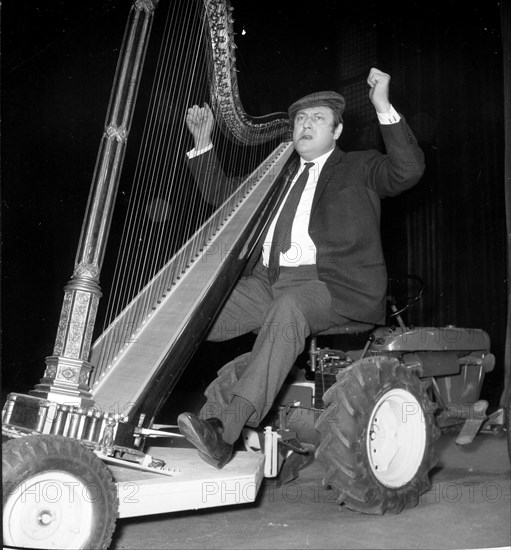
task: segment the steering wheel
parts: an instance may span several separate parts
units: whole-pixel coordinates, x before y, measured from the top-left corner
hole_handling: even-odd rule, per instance
[[[388,315],[391,319],[397,317],[414,306],[417,302],[421,300],[424,290],[424,283],[422,279],[415,275],[407,274],[399,278],[389,278],[388,291],[387,299],[390,303],[393,311]],[[410,296],[407,293],[406,303],[400,308],[397,307],[397,300],[391,291],[393,285],[399,284],[408,286],[409,281],[415,281],[417,290],[414,294]]]

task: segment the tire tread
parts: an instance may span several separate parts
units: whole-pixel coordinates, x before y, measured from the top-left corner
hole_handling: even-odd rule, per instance
[[[353,510],[363,513],[381,515],[387,512],[400,513],[403,509],[418,506],[420,495],[430,488],[428,473],[436,463],[434,444],[440,433],[434,422],[433,413],[435,409],[426,391],[427,385],[395,358],[371,357],[357,361],[339,373],[336,383],[325,393],[324,400],[326,408],[317,421],[316,428],[321,434],[320,443],[316,450],[316,458],[324,464],[326,473],[322,483],[331,487],[341,503]],[[426,423],[426,447],[417,474],[403,488],[389,488],[381,484],[373,474],[366,456],[364,428],[369,422],[372,408],[380,396],[397,385],[413,394],[421,403]]]

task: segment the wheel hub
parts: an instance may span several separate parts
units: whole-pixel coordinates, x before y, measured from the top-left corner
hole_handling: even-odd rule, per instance
[[[32,548],[82,548],[88,539],[93,521],[93,496],[85,485],[73,475],[59,470],[35,475],[27,479],[15,489],[5,503],[3,512],[4,542],[13,546],[26,546]]]
[[[55,521],[55,515],[49,510],[44,510],[39,513],[39,514],[37,518],[37,522],[41,525],[46,526]]]
[[[376,404],[371,415],[367,437],[367,451],[372,472],[383,485],[393,488],[402,486],[409,482],[415,475],[422,461],[426,446],[426,432],[424,414],[418,401],[412,393],[402,389],[393,389],[383,395]]]

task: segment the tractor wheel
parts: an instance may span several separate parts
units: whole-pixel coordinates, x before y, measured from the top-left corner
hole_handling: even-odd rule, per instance
[[[4,544],[11,547],[74,549],[107,549],[114,530],[118,507],[117,491],[111,475],[105,464],[80,442],[56,436],[30,435],[8,441],[3,447],[2,471],[3,499],[3,536]]]
[[[420,495],[430,488],[428,473],[435,464],[434,443],[440,433],[434,422],[433,413],[435,408],[428,396],[424,385],[416,375],[394,358],[373,357],[360,360],[340,372],[335,383],[324,395],[325,410],[318,419],[315,427],[320,433],[320,443],[316,451],[316,458],[326,466],[323,484],[334,491],[338,503],[361,513],[381,515],[388,511],[399,513],[406,507],[412,507],[418,504]]]

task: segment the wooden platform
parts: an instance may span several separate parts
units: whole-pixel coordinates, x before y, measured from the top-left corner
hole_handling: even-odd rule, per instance
[[[254,502],[261,484],[264,472],[264,455],[239,451],[223,469],[219,470],[209,465],[202,460],[194,449],[184,448],[152,447],[147,450],[148,454],[165,461],[169,476],[115,465],[108,465],[117,484],[119,497],[119,517],[123,518],[247,503]]]

